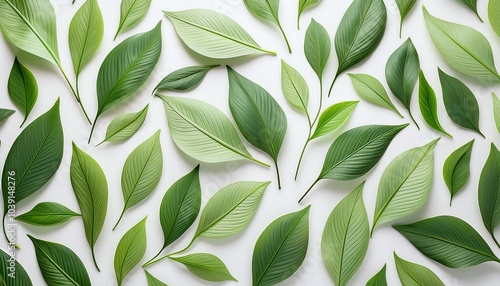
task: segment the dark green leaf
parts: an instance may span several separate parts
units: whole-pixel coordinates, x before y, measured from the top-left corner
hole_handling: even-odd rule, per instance
[[[80,215],[61,204],[53,202],[43,202],[38,204],[31,210],[26,213],[16,216],[16,220],[26,223],[39,226],[50,226],[59,225],[64,223],[71,219]]]
[[[211,254],[203,253],[197,253],[179,257],[168,257],[177,262],[184,264],[188,269],[191,272],[198,277],[205,280],[213,282],[230,281],[237,281],[231,274],[223,262],[217,257]]]
[[[14,246],[9,244],[9,253],[5,251],[0,249],[0,285],[5,286],[33,286],[32,282],[28,274],[22,265],[15,258]],[[10,268],[13,262],[14,269]],[[10,270],[14,270],[14,274],[10,274],[13,272]]]
[[[11,115],[15,113],[15,111],[10,109],[6,109],[0,108],[0,122],[1,122],[5,120],[11,116]]]
[[[206,75],[212,68],[220,66],[221,65],[207,65],[205,66],[192,66],[179,69],[169,74],[161,80],[159,84],[155,88],[155,90],[159,89],[175,91],[182,91],[189,90],[199,85]]]
[[[384,264],[383,268],[368,281],[365,286],[387,286],[386,273],[386,264]]]
[[[443,170],[443,177],[446,184],[451,195],[450,202],[450,206],[454,196],[464,187],[467,182],[469,178],[470,172],[470,164],[471,154],[474,142],[474,140],[470,141],[450,154],[444,163]]]
[[[8,83],[8,90],[10,98],[14,104],[18,107],[25,116],[23,121],[21,127],[27,119],[36,102],[38,95],[38,85],[36,79],[29,69],[28,69],[18,61],[17,57],[16,57],[9,76]]]
[[[403,286],[417,286],[422,285],[443,286],[445,285],[439,278],[436,274],[426,267],[405,260],[397,256],[397,255],[394,251],[394,256],[397,272],[400,280]]]
[[[118,285],[122,285],[123,281],[127,275],[141,260],[145,253],[147,244],[146,233],[146,221],[147,217],[144,218],[124,234],[117,246],[114,258],[114,267]]]
[[[427,81],[422,71],[420,71],[419,82],[419,104],[421,113],[424,119],[429,126],[435,130],[439,132],[443,133],[451,138],[453,138],[449,133],[444,130],[439,121],[437,109],[437,102],[435,92]]]
[[[311,22],[306,31],[304,42],[304,53],[308,62],[317,75],[321,82],[323,75],[323,71],[329,58],[330,54],[331,46],[331,42],[330,37],[327,30],[319,23],[312,19],[311,18]]]
[[[458,0],[467,6],[479,19],[482,23],[483,21],[479,15],[477,9],[477,0]]]

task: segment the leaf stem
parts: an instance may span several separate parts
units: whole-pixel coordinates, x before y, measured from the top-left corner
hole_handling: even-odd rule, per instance
[[[335,82],[336,82],[337,79],[340,74],[337,72],[335,76],[329,89],[328,96],[329,98],[331,94],[331,92],[333,87]]]
[[[124,207],[118,220],[112,230],[113,231],[114,231],[120,222],[123,217],[123,216],[125,212],[125,207]]]
[[[256,159],[251,156],[244,156],[248,159],[254,162],[269,168],[270,166],[270,165],[264,162],[260,161]]]
[[[99,115],[98,115],[97,115],[92,126],[90,134],[88,139],[88,143],[89,145],[94,131],[94,129],[96,125]],[[98,113],[99,114],[99,110]]]
[[[165,248],[163,246],[162,249],[152,258],[146,262],[142,265],[143,268],[147,266],[148,264],[149,266],[149,263],[159,256]]]
[[[288,50],[288,51],[291,55],[292,52],[288,39],[279,21],[278,20],[277,24],[283,36],[287,46]]]
[[[311,129],[313,128],[310,128],[308,138],[305,143],[302,149],[297,166],[294,179],[297,180],[298,174],[303,157],[304,154],[308,144],[310,141]]]
[[[277,177],[278,187],[280,191],[281,189],[281,185],[280,174],[277,160],[274,160],[274,162],[276,170]]]
[[[320,86],[320,90],[319,105],[318,110],[314,119],[311,125],[311,127],[314,126],[314,125],[318,119],[321,112],[323,100],[323,82],[321,78],[319,80]]]
[[[399,30],[399,36],[400,40],[402,36],[402,30],[403,22],[403,18],[401,18]]]
[[[91,250],[93,261],[95,265],[95,266],[100,273],[100,269],[97,263],[95,255],[94,247],[91,247]]]
[[[145,268],[151,265],[161,261],[172,256],[183,252],[187,250],[194,242],[197,237],[195,236],[188,245],[184,248],[176,252],[169,254],[163,256],[159,258],[154,260],[154,258],[151,260],[147,262],[142,265],[142,268]],[[155,256],[155,257],[156,258],[158,255]]]
[[[493,239],[497,246],[498,247],[500,248],[500,244],[494,235],[493,233],[492,235]],[[498,262],[500,262],[499,260]]]
[[[6,211],[2,219],[2,227],[4,235],[5,238],[8,243],[9,241],[6,231],[5,226],[5,221],[7,213]]]
[[[304,194],[299,200],[298,203],[302,203],[301,202],[307,195],[315,185],[319,182],[320,178],[318,178],[318,180],[317,178]]]
[[[409,113],[410,117],[417,127],[419,131],[420,129],[420,128],[418,124],[414,118],[410,110]]]
[[[84,107],[79,94],[77,90],[75,90],[75,89],[71,83],[60,62],[60,61],[57,60],[56,63],[59,69],[67,83],[71,90],[77,102],[80,106],[89,124],[92,125],[92,123]],[[78,76],[77,78],[77,87],[78,85]]]

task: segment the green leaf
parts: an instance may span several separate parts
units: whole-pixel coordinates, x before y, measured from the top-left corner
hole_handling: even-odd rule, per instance
[[[148,285],[149,286],[168,286],[168,285],[162,282],[158,279],[149,273],[148,271],[144,270],[147,279]]]
[[[8,118],[13,114],[15,113],[15,111],[10,109],[6,109],[0,108],[0,122],[2,122]]]
[[[443,177],[446,184],[451,195],[450,202],[450,206],[454,196],[464,187],[467,182],[469,178],[470,172],[470,164],[471,154],[474,142],[474,140],[472,140],[467,143],[456,150],[450,154],[444,163],[443,170]]]
[[[159,89],[175,91],[182,91],[189,90],[199,85],[206,75],[212,68],[220,66],[221,65],[206,65],[204,66],[191,66],[179,69],[169,74],[161,80],[159,84],[155,88],[155,90]]]
[[[258,239],[254,248],[252,260],[252,286],[273,285],[285,280],[298,270],[302,263],[306,255],[309,241],[309,212],[310,206],[299,211],[282,216],[273,221],[262,233]]]
[[[400,25],[399,35],[401,39],[401,35],[403,23],[405,19],[409,13],[412,9],[416,2],[416,0],[396,0],[396,3],[401,16]]]
[[[385,31],[387,16],[385,4],[382,0],[354,0],[342,18],[335,36],[335,47],[339,65],[334,79],[331,85],[329,95],[338,76],[348,69],[358,64],[369,57],[375,50],[379,44]]]
[[[443,99],[446,110],[451,120],[455,122],[458,125],[470,130],[474,130],[482,136],[485,137],[479,129],[479,105],[472,91],[462,82],[458,79],[448,75],[439,68],[439,76],[442,88]]]
[[[333,132],[345,124],[345,123],[350,117],[352,113],[356,107],[359,101],[347,101],[334,104],[323,111],[320,116],[315,130],[311,136],[310,140],[323,136]]]
[[[386,91],[381,82],[372,76],[365,74],[353,74],[349,73],[348,75],[352,82],[353,86],[360,97],[369,102],[382,107],[392,110],[402,118],[404,118],[394,105],[390,99]]]
[[[297,25],[297,29],[300,30],[300,18],[303,12],[310,7],[314,6],[315,5],[321,1],[322,0],[299,0],[298,8]]]
[[[321,247],[321,251],[323,259],[329,273],[333,280],[335,285],[346,285],[361,265],[368,249],[369,237],[369,226],[368,219],[363,199],[363,192],[364,182],[353,191],[340,202],[337,205],[331,213],[328,219],[322,236]]]
[[[478,18],[482,23],[483,21],[479,15],[477,9],[477,0],[458,0],[467,6]]]
[[[211,254],[203,253],[197,253],[179,257],[169,257],[169,258],[186,266],[191,273],[202,279],[213,282],[230,281],[237,281],[230,273],[225,264],[217,257]]]
[[[424,6],[423,8],[424,16],[429,33],[436,47],[445,60],[454,68],[460,72],[472,77],[488,81],[495,80],[500,80],[500,76],[495,67],[493,55],[491,47],[486,37],[476,30],[469,27],[445,21],[434,17],[428,13]]]
[[[36,79],[29,69],[27,68],[19,62],[17,57],[16,57],[9,76],[8,83],[8,92],[11,100],[20,110],[25,116],[21,126],[25,123],[38,98],[38,85]]]
[[[418,211],[425,203],[430,193],[434,170],[434,149],[440,138],[438,138],[423,146],[414,148],[404,152],[399,155],[391,161],[384,171],[380,180],[377,197],[374,215],[373,225],[371,234],[378,225],[405,217]]]
[[[323,179],[344,180],[354,180],[364,175],[372,169],[378,162],[395,136],[409,124],[392,126],[388,125],[371,125],[363,126],[351,129],[340,135],[331,145],[324,161],[322,169],[318,177],[315,181],[309,188],[299,201],[300,202],[319,181]]]
[[[391,91],[396,97],[405,107],[408,111],[410,116],[419,130],[419,126],[414,119],[411,112],[411,103],[413,91],[419,76],[420,66],[418,54],[410,38],[408,38],[401,46],[392,53],[387,62],[385,72],[387,82]]]
[[[70,23],[68,40],[75,74],[78,77],[85,65],[89,63],[97,51],[101,43],[104,32],[104,25],[102,15],[97,0],[87,0],[76,13]]]
[[[59,108],[59,98],[51,109],[28,125],[15,140],[7,156],[2,174],[2,191],[4,206],[4,220],[7,215],[8,208],[12,203],[12,191],[15,191],[15,199],[13,203],[17,204],[31,195],[43,187],[57,171],[62,160],[64,143],[63,132],[60,119]]]
[[[99,70],[97,81],[97,88],[98,108],[90,136],[91,137],[97,120],[103,112],[120,102],[122,102],[131,96],[141,87],[151,74],[160,56],[162,47],[161,34],[161,21],[156,26],[156,27],[147,32],[129,37],[114,48],[105,58]]]
[[[108,184],[104,173],[102,169],[94,159],[77,147],[73,141],[73,151],[70,169],[70,177],[72,186],[80,208],[86,237],[91,250],[95,266],[99,270],[96,260],[94,251],[94,247],[101,231],[106,217],[108,200]]]
[[[120,8],[120,20],[118,28],[116,33],[114,39],[121,33],[137,25],[146,15],[149,9],[152,0],[122,0]]]
[[[113,230],[117,227],[125,212],[148,197],[154,190],[160,181],[163,167],[163,156],[160,143],[160,129],[156,133],[146,140],[133,150],[126,160],[122,172],[121,183],[124,200],[124,205],[123,210]]]
[[[493,101],[493,107],[494,117],[495,123],[499,133],[500,133],[500,100],[496,95],[495,93],[492,93]]]
[[[271,182],[238,182],[229,185],[223,188],[210,198],[203,210],[200,219],[193,241],[199,237],[219,238],[231,236],[237,233],[246,227],[255,214],[265,191],[267,187]]]
[[[495,228],[500,224],[500,152],[492,142],[490,153],[481,173],[478,188],[478,196],[479,206],[484,225],[495,241],[498,246],[500,247],[499,241],[495,238],[494,233]]]
[[[176,12],[171,12],[163,11],[172,23],[177,33],[183,42],[191,49],[197,53],[209,58],[222,59],[232,58],[254,54],[262,54],[267,53],[275,55],[275,52],[262,49],[247,32],[232,19],[220,13],[214,11],[203,9],[193,9],[189,10]]]
[[[243,0],[247,8],[253,15],[257,17],[271,22],[277,25],[281,32],[286,43],[289,53],[293,53],[292,52],[291,48],[285,33],[281,25],[279,18],[279,0]]]
[[[124,234],[117,246],[114,258],[114,267],[118,285],[122,285],[122,283],[125,278],[130,272],[141,260],[145,253],[147,244],[146,233],[146,222],[147,216],[139,222]]]
[[[365,286],[387,286],[386,273],[386,264],[384,264],[383,268],[368,281]]]
[[[113,119],[110,123],[107,128],[106,133],[104,140],[100,143],[96,145],[96,147],[100,145],[105,142],[118,142],[126,140],[133,136],[143,124],[145,120],[146,116],[148,112],[149,104],[147,104],[143,109],[137,112],[131,113],[126,113],[118,116]]]
[[[280,177],[278,165],[278,157],[287,129],[287,120],[286,115],[280,106],[268,92],[264,88],[241,75],[228,66],[229,86],[229,105],[231,113],[239,129],[248,142],[269,155],[274,161],[276,168],[278,183],[278,188],[281,189]]]
[[[8,41],[15,46],[24,51],[44,59],[56,65],[60,65],[57,42],[56,21],[56,17],[55,12],[50,0],[35,0],[31,1],[19,0],[0,0],[0,13],[2,16],[2,21],[0,21],[0,29]]]
[[[437,101],[436,96],[434,91],[426,79],[424,73],[420,70],[419,81],[419,105],[421,113],[424,119],[429,126],[435,130],[453,138],[449,133],[444,130],[439,121],[437,109]]]
[[[15,219],[22,222],[33,225],[42,226],[53,226],[62,224],[66,222],[75,217],[81,216],[81,215],[69,209],[63,205],[58,203],[52,202],[43,202],[38,204],[31,210],[27,212],[16,217]]]
[[[301,74],[295,69],[291,66],[287,64],[284,60],[281,60],[281,80],[282,88],[285,98],[290,106],[309,117],[307,108],[309,100],[309,91],[307,83]]]
[[[328,61],[330,54],[331,46],[331,42],[330,37],[327,30],[319,23],[312,19],[311,18],[311,22],[307,29],[305,34],[304,45],[304,53],[308,62],[317,75],[321,82],[322,81],[323,73],[325,67]]]
[[[458,218],[450,216],[440,216],[415,222],[414,224],[392,226],[403,235],[421,252],[428,257],[450,268],[459,268],[473,266],[489,261],[500,262],[488,245],[476,230],[466,222]]]
[[[488,5],[488,16],[490,24],[495,33],[499,36],[500,36],[500,1],[498,0],[489,0]]]
[[[10,253],[5,252],[4,250],[0,249],[0,285],[5,286],[20,286],[18,285],[27,286],[33,286],[32,282],[28,274],[20,262],[15,259],[15,253],[11,251],[13,250],[9,244]],[[11,263],[14,263],[14,275],[12,275],[11,269],[9,269]]]
[[[199,161],[210,163],[215,163],[247,159],[266,166],[268,165],[253,158],[244,146],[235,129],[225,114],[212,105],[199,100],[187,98],[171,97],[157,95],[163,102],[166,110],[170,132],[173,139],[178,148],[188,155]]]
[[[86,285],[90,286],[91,284],[87,271],[79,256],[66,246],[56,243],[37,239],[28,234],[28,236],[33,243],[35,250],[38,264],[43,277],[48,286],[73,285]]]
[[[397,271],[400,281],[403,286],[408,286],[431,285],[436,286],[445,285],[439,278],[436,274],[426,267],[405,260],[401,258],[394,252],[394,257]]]

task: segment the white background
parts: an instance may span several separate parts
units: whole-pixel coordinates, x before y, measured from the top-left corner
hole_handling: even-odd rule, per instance
[[[393,112],[361,101],[346,125],[335,133],[310,143],[297,182],[293,177],[300,150],[307,135],[307,120],[285,103],[280,84],[280,57],[299,70],[309,84],[311,114],[317,109],[319,88],[316,76],[303,55],[303,37],[311,16],[325,26],[333,40],[338,23],[351,1],[325,1],[303,14],[300,31],[296,27],[297,1],[281,1],[280,17],[293,49],[293,54],[289,54],[277,27],[254,18],[246,9],[241,0],[154,0],[146,18],[136,27],[112,40],[119,21],[120,0],[99,1],[105,19],[105,36],[97,55],[81,74],[81,90],[83,101],[91,117],[95,115],[97,104],[95,83],[100,64],[113,47],[130,35],[149,30],[162,19],[163,48],[161,57],[152,75],[143,87],[127,102],[107,112],[100,118],[91,145],[86,145],[90,128],[59,71],[49,63],[25,54],[10,46],[0,36],[0,75],[1,107],[15,109],[7,94],[7,80],[15,54],[34,72],[39,84],[39,98],[29,118],[28,124],[49,109],[57,98],[61,97],[61,113],[65,140],[63,161],[58,171],[45,187],[18,205],[18,214],[26,212],[39,202],[54,201],[62,203],[75,211],[79,210],[69,179],[72,141],[97,160],[106,174],[109,186],[109,201],[106,222],[96,245],[96,255],[102,272],[97,272],[93,264],[81,221],[77,218],[62,226],[51,229],[18,224],[18,240],[22,248],[17,254],[20,261],[28,271],[35,285],[44,285],[43,280],[36,262],[33,246],[25,234],[66,245],[78,254],[86,266],[94,285],[116,285],[113,264],[114,253],[119,240],[126,231],[147,215],[148,248],[142,263],[157,253],[164,241],[158,217],[159,205],[164,193],[173,182],[194,168],[198,162],[185,155],[173,144],[167,126],[165,112],[160,100],[150,96],[153,87],[168,73],[184,66],[219,63],[195,54],[182,44],[169,21],[163,15],[161,10],[177,11],[192,8],[205,8],[219,11],[234,19],[251,34],[262,47],[278,51],[278,56],[249,57],[220,63],[228,63],[240,73],[266,88],[281,105],[287,115],[289,128],[279,158],[282,175],[282,191],[277,188],[274,168],[268,169],[247,161],[225,164],[201,164],[201,181],[204,205],[214,192],[227,184],[243,180],[272,181],[253,220],[242,232],[230,238],[217,240],[199,239],[188,253],[203,252],[215,254],[223,260],[241,285],[251,285],[251,258],[255,242],[265,227],[278,217],[312,204],[310,215],[310,240],[308,254],[301,268],[281,285],[333,285],[320,256],[320,239],[327,217],[336,204],[365,179],[364,199],[371,224],[380,175],[390,161],[401,152],[427,143],[440,135],[429,128],[420,116],[416,88],[412,104],[413,113],[421,128],[419,132],[413,123],[398,135],[373,170],[358,180],[346,182],[324,180],[317,185],[301,206],[296,202],[316,178],[322,166],[327,149],[338,135],[351,128],[368,124],[401,124],[410,122],[407,110],[391,95],[392,99],[405,118],[401,119]],[[500,92],[499,84],[482,84],[457,72],[445,63],[430,40],[424,21],[421,6],[425,4],[429,12],[437,17],[471,26],[482,32],[491,42],[496,58],[500,62],[500,38],[495,35],[487,21],[487,0],[479,0],[479,13],[486,22],[482,23],[457,0],[419,1],[404,23],[402,40],[398,37],[399,15],[394,0],[385,0],[388,13],[387,28],[380,46],[368,60],[350,71],[373,75],[385,84],[384,75],[385,64],[390,54],[410,35],[419,53],[422,68],[438,97],[440,120],[444,128],[454,136],[453,140],[444,136],[435,149],[435,176],[429,200],[422,209],[412,216],[396,223],[406,223],[443,214],[458,216],[471,224],[485,239],[496,254],[500,253],[482,223],[477,200],[477,183],[492,141],[500,146],[500,137],[495,128],[491,104],[491,91]],[[377,228],[370,242],[368,252],[360,269],[350,281],[350,285],[362,285],[387,262],[388,285],[400,285],[394,265],[393,251],[403,258],[429,267],[448,285],[497,285],[500,280],[500,265],[490,262],[474,267],[456,270],[447,268],[425,257],[389,225],[385,224]],[[162,129],[161,142],[164,154],[164,171],[158,187],[147,200],[127,212],[117,230],[111,231],[123,207],[120,179],[124,162],[129,153],[158,129]],[[455,125],[448,117],[443,106],[437,71],[437,65],[446,72],[463,80],[474,92],[481,107],[480,127],[487,139]],[[450,152],[474,138],[476,142],[472,153],[471,176],[465,188],[449,207],[449,194],[442,178],[442,164]],[[142,109],[147,103],[151,103],[144,126],[129,140],[123,143],[93,146],[103,138],[108,123],[117,115]],[[228,87],[225,66],[211,71],[201,85],[192,91],[180,94],[165,94],[191,97],[210,102],[230,116],[227,103]],[[53,2],[57,17],[59,47],[63,65],[73,80],[67,37],[70,20],[83,1],[59,0]],[[210,285],[189,273],[185,267],[172,261],[165,260],[147,269],[154,275],[169,285]],[[4,161],[10,147],[19,133],[23,114],[16,112],[1,128],[0,161]],[[358,100],[348,77],[344,73],[338,80],[324,107],[345,100]],[[145,275],[139,265],[126,278],[124,285],[146,285]],[[197,221],[188,232],[166,250],[164,254],[183,248],[190,240],[196,227]],[[329,85],[337,67],[336,55],[333,48],[324,77],[325,85]],[[272,162],[266,154],[246,144],[255,158]],[[7,243],[1,238],[1,246],[5,249]],[[221,285],[236,285],[233,281]]]

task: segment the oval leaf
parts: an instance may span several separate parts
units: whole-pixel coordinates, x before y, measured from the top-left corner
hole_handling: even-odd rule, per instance
[[[108,200],[108,184],[104,172],[97,162],[91,157],[78,148],[73,141],[73,151],[70,169],[70,177],[72,186],[80,208],[86,237],[91,250],[95,266],[99,270],[96,260],[94,251],[94,247],[101,231],[106,217]]]
[[[307,108],[309,100],[309,91],[307,83],[301,74],[295,69],[283,60],[281,62],[281,80],[282,88],[285,98],[290,106],[309,117]]]
[[[186,266],[191,273],[202,279],[213,282],[230,281],[237,281],[231,274],[223,262],[217,257],[211,254],[203,253],[197,253],[179,257],[169,257],[169,258]]]
[[[475,131],[484,137],[479,128],[479,105],[473,93],[466,85],[456,78],[450,76],[439,69],[439,76],[442,88],[443,98],[446,110],[450,118],[458,125]]]
[[[427,200],[431,188],[434,170],[434,150],[439,138],[421,147],[414,148],[404,152],[392,160],[383,172],[379,185],[372,229],[372,234],[375,227],[383,223],[399,219],[407,216],[419,210]]]
[[[304,42],[304,53],[308,62],[317,75],[322,83],[323,72],[326,65],[328,61],[330,54],[331,46],[331,42],[330,37],[327,30],[320,24],[313,19],[311,19],[311,22],[306,31]]]
[[[419,80],[419,105],[421,113],[424,119],[429,126],[435,130],[439,132],[443,133],[451,138],[453,138],[449,133],[444,130],[439,121],[437,109],[437,102],[435,92],[427,81],[422,71],[420,71]]]
[[[387,286],[386,273],[386,265],[384,264],[383,268],[368,281],[365,286]]]
[[[221,65],[208,65],[206,66],[192,66],[179,69],[169,74],[161,80],[159,84],[155,88],[155,90],[159,89],[175,91],[182,91],[189,90],[199,85],[206,75],[212,68],[220,66]]]
[[[147,244],[146,233],[146,221],[147,217],[146,217],[125,233],[118,243],[115,253],[114,260],[114,267],[118,285],[122,285],[123,281],[127,275],[141,260],[145,253]]]
[[[402,118],[404,118],[394,105],[390,99],[385,89],[378,79],[366,74],[348,74],[356,91],[359,96],[369,102],[382,107],[392,110],[396,113]]]
[[[215,163],[247,159],[263,165],[268,165],[259,161],[252,157],[243,144],[230,121],[222,112],[212,105],[195,99],[175,97],[169,97],[158,95],[164,103],[167,115],[170,133],[177,147],[190,156],[199,161],[210,163]]]
[[[20,110],[25,116],[23,121],[21,124],[21,127],[27,119],[37,100],[38,94],[38,85],[36,79],[29,69],[20,63],[16,57],[9,76],[8,83],[8,92],[11,100]]]
[[[485,80],[500,80],[500,76],[495,67],[493,55],[491,47],[486,37],[476,30],[472,28],[465,26],[445,21],[437,18],[429,14],[423,6],[424,16],[429,33],[436,47],[445,60],[455,69],[469,76]]]
[[[470,164],[471,154],[474,142],[474,140],[470,141],[450,154],[444,163],[443,170],[443,177],[446,184],[451,195],[450,201],[450,205],[453,198],[465,185],[469,179],[470,171]]]
[[[443,286],[445,285],[439,278],[436,274],[426,267],[405,260],[397,256],[397,255],[394,251],[394,256],[397,272],[400,280],[403,286],[433,285],[434,286]]]
[[[170,12],[164,11],[165,15],[170,19],[178,35],[187,46],[194,51],[208,58],[223,59],[238,57],[247,55],[268,53],[275,55],[275,52],[265,50],[260,47],[247,32],[232,19],[220,13],[214,11],[203,9],[192,9],[190,10],[175,12]]]
[[[477,0],[458,0],[467,6],[479,19],[482,23],[483,21],[479,15],[477,9]]]
[[[315,130],[311,136],[310,140],[323,136],[333,132],[342,126],[350,117],[357,105],[359,101],[345,101],[333,105],[324,110],[320,116]]]
[[[302,210],[282,216],[272,222],[263,232],[258,239],[254,248],[252,260],[252,286],[273,285],[285,280],[298,270],[302,263],[306,255],[309,241],[309,213],[310,205]]]
[[[396,0],[396,3],[401,16],[400,24],[400,28],[399,35],[401,39],[401,35],[403,23],[405,19],[409,13],[412,9],[416,2],[416,0]]]
[[[79,256],[66,246],[56,243],[37,239],[29,235],[28,236],[33,243],[35,249],[37,261],[43,277],[48,286],[73,285],[86,285],[90,286],[91,284],[87,271]]]
[[[500,133],[500,100],[496,95],[495,93],[492,93],[493,101],[493,108],[495,123],[499,133]]]
[[[146,15],[149,9],[152,0],[122,0],[120,8],[120,20],[118,28],[116,33],[114,39],[121,33],[131,28],[139,23]]]
[[[346,285],[361,265],[368,249],[369,235],[369,226],[368,219],[363,199],[363,192],[364,182],[341,201],[337,205],[331,213],[328,219],[322,236],[321,247],[322,256],[328,271],[336,286]]]
[[[488,245],[476,230],[466,222],[458,218],[450,216],[439,216],[412,223],[414,224],[392,226],[403,235],[421,252],[428,257],[450,268],[459,268],[473,266],[489,261],[495,261],[500,263],[500,261],[494,254]]]
[[[105,142],[118,142],[126,140],[133,136],[143,124],[145,120],[148,111],[149,105],[148,103],[142,110],[132,113],[126,113],[118,116],[113,119],[108,126],[106,131],[106,135],[104,139],[101,143],[97,144],[96,147],[100,145]]]
[[[300,18],[302,14],[306,9],[315,5],[321,1],[319,0],[299,0],[298,8],[297,25],[297,29],[301,30],[300,29]]]
[[[168,285],[162,282],[158,279],[152,275],[147,271],[146,270],[144,271],[147,279],[148,285],[149,286],[168,286]]]
[[[481,173],[478,189],[478,196],[479,206],[484,225],[492,236],[498,246],[500,247],[499,241],[495,238],[494,233],[495,228],[500,224],[500,152],[492,142],[490,153]]]
[[[50,226],[59,225],[64,223],[71,219],[80,215],[61,204],[53,202],[43,202],[38,204],[31,210],[26,213],[16,216],[16,220],[33,225],[42,226]]]
[[[488,5],[488,16],[490,24],[495,33],[500,37],[500,1],[498,0],[489,0]]]

